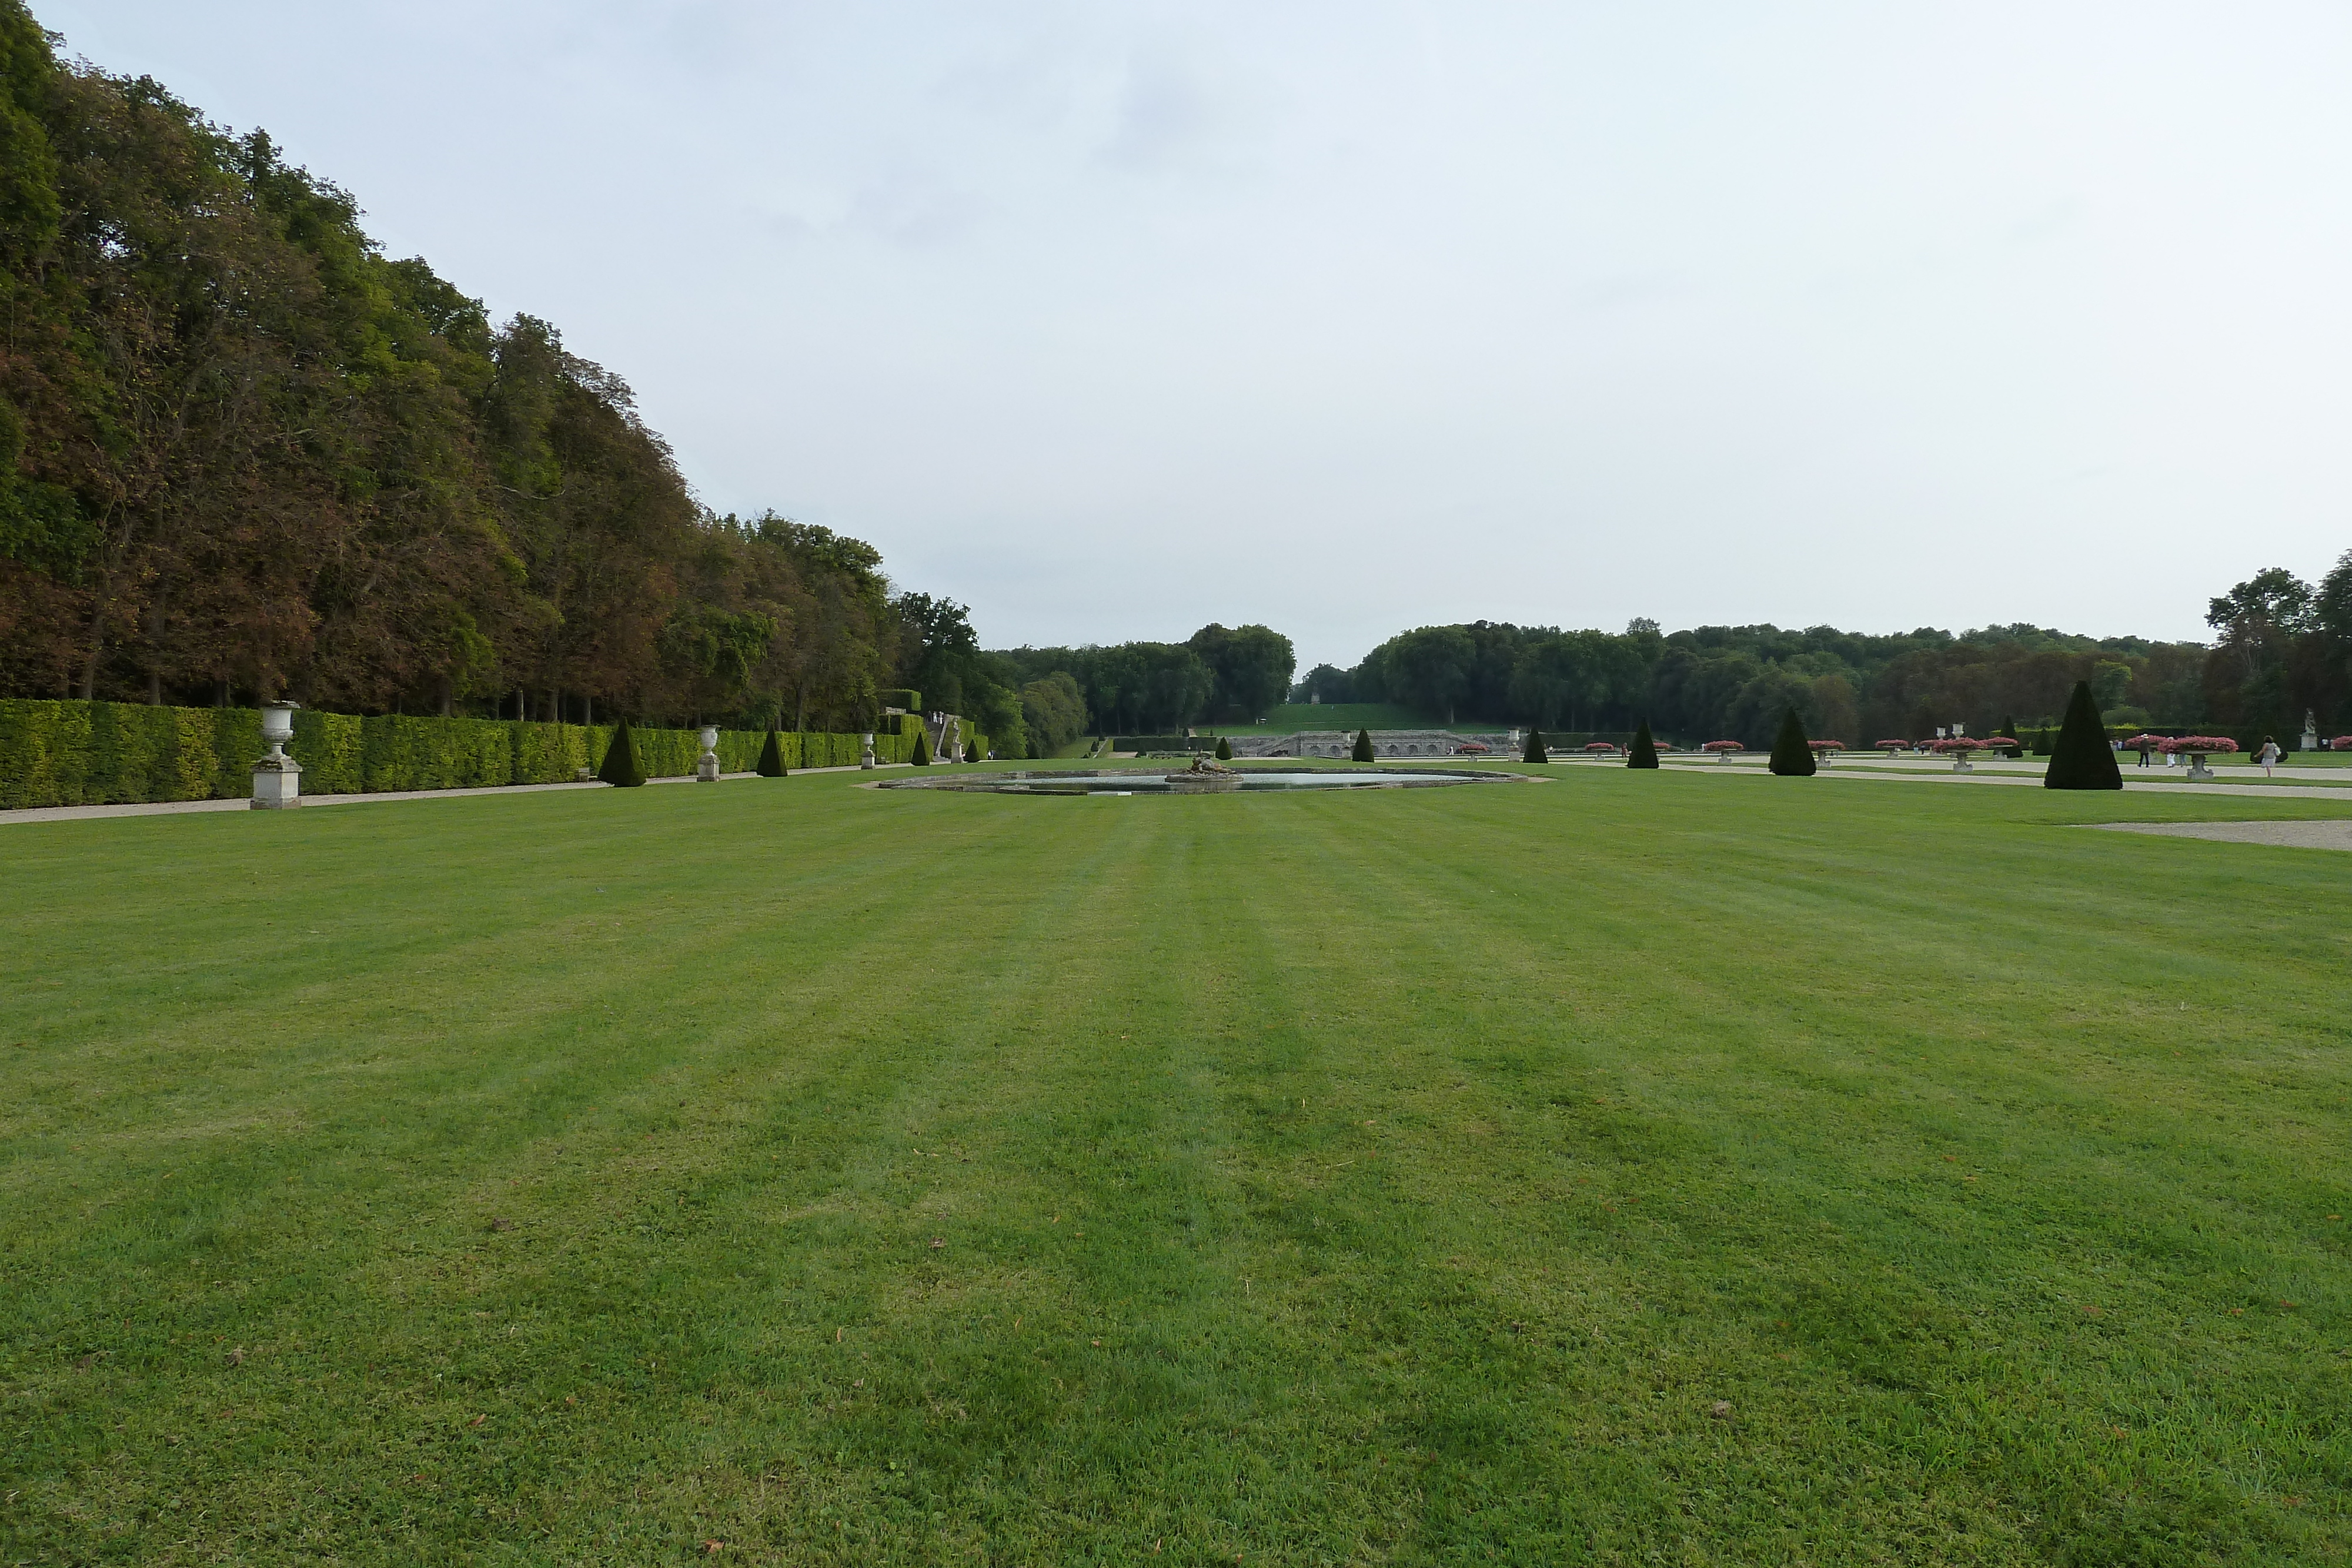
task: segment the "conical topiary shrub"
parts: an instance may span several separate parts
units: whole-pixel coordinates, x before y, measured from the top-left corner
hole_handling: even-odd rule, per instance
[[[1219,762],[1232,761],[1234,756],[1228,737],[1221,736],[1218,739],[1214,756]]]
[[[1359,762],[1370,762],[1375,760],[1373,745],[1367,729],[1360,729],[1354,742],[1351,753],[1352,760]]]
[[[966,743],[963,751],[963,760],[968,763],[976,763],[982,759],[976,742]]]
[[[1645,717],[1639,724],[1628,758],[1627,766],[1633,768],[1658,768],[1660,765],[1654,737]]]
[[[919,767],[929,767],[932,760],[925,732],[919,730],[910,760],[911,765]]]
[[[2019,740],[2019,733],[2013,716],[2006,716],[2003,720],[1998,734],[2001,737],[2011,740]],[[2021,744],[2018,747],[2006,749],[2005,754],[2013,759],[2021,759],[2023,754]]]
[[[1770,754],[1769,768],[1773,774],[1783,776],[1811,776],[1817,772],[1817,763],[1803,726],[1794,707],[1790,706],[1786,710]]]
[[[613,786],[625,788],[640,787],[646,784],[647,777],[627,721],[624,717],[614,731],[597,774],[599,779]]]
[[[1531,727],[1528,733],[1521,761],[1530,763],[1545,763],[1549,760],[1548,750],[1540,731]]]
[[[768,778],[786,777],[788,770],[782,759],[780,735],[772,726],[767,729],[764,744],[755,767],[755,771],[759,776]]]
[[[2109,745],[2097,706],[2087,681],[2076,683],[2043,779],[2046,788],[2078,789],[2120,789],[2124,784],[2117,760]]]

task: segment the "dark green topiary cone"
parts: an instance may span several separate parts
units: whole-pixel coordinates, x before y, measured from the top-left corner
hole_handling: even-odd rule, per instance
[[[1370,762],[1375,760],[1374,749],[1368,729],[1360,729],[1352,747],[1351,758],[1355,762]]]
[[[1522,761],[1529,763],[1545,763],[1549,760],[1547,748],[1540,731],[1530,727],[1523,750]]]
[[[1639,724],[1628,758],[1627,768],[1656,769],[1660,765],[1654,737],[1645,717]]]
[[[784,778],[789,772],[782,759],[780,737],[776,729],[771,726],[767,730],[763,747],[755,767],[758,775],[768,778]]]
[[[1228,738],[1221,736],[1218,739],[1215,754],[1216,759],[1221,762],[1231,761],[1234,756]]]
[[[2045,788],[2078,789],[2119,789],[2124,786],[2119,766],[2110,745],[2094,696],[2086,681],[2075,684],[2044,778]]]
[[[1769,764],[1769,771],[1780,776],[1813,776],[1817,770],[1817,763],[1803,726],[1794,707],[1787,708],[1772,748]]]
[[[615,787],[627,788],[640,787],[646,784],[647,777],[627,721],[624,717],[614,730],[596,776],[600,780]]]
[[[918,767],[929,767],[932,760],[926,734],[919,730],[910,761],[911,765]]]

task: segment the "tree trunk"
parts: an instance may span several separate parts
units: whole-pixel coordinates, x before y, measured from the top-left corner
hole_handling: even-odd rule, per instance
[[[90,649],[83,668],[80,687],[80,699],[86,702],[94,700],[95,677],[103,653],[104,611],[102,607],[94,612],[90,631]]]

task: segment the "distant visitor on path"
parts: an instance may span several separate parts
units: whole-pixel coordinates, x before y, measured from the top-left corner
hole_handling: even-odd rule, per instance
[[[2281,750],[2273,737],[2266,736],[2256,755],[2256,759],[2263,768],[2266,778],[2274,777],[2273,770],[2282,755]]]
[[[2142,736],[2137,748],[2138,754],[2138,766],[2143,768],[2149,768],[2153,744],[2147,737]]]

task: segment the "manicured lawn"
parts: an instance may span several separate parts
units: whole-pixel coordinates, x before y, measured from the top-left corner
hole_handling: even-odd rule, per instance
[[[1286,735],[1302,730],[1414,728],[1443,727],[1443,720],[1433,720],[1400,706],[1385,704],[1307,705],[1288,703],[1267,711],[1265,724],[1231,723],[1199,727],[1199,733],[1239,735],[1258,733]],[[1503,727],[1465,718],[1454,727],[1468,729]]]
[[[2347,856],[2073,830],[2078,821],[2326,816],[2338,805],[1558,768],[1546,783],[1354,795],[1034,800],[860,791],[845,777],[0,828],[0,1563],[2277,1563],[2345,1561],[2352,1448]]]

